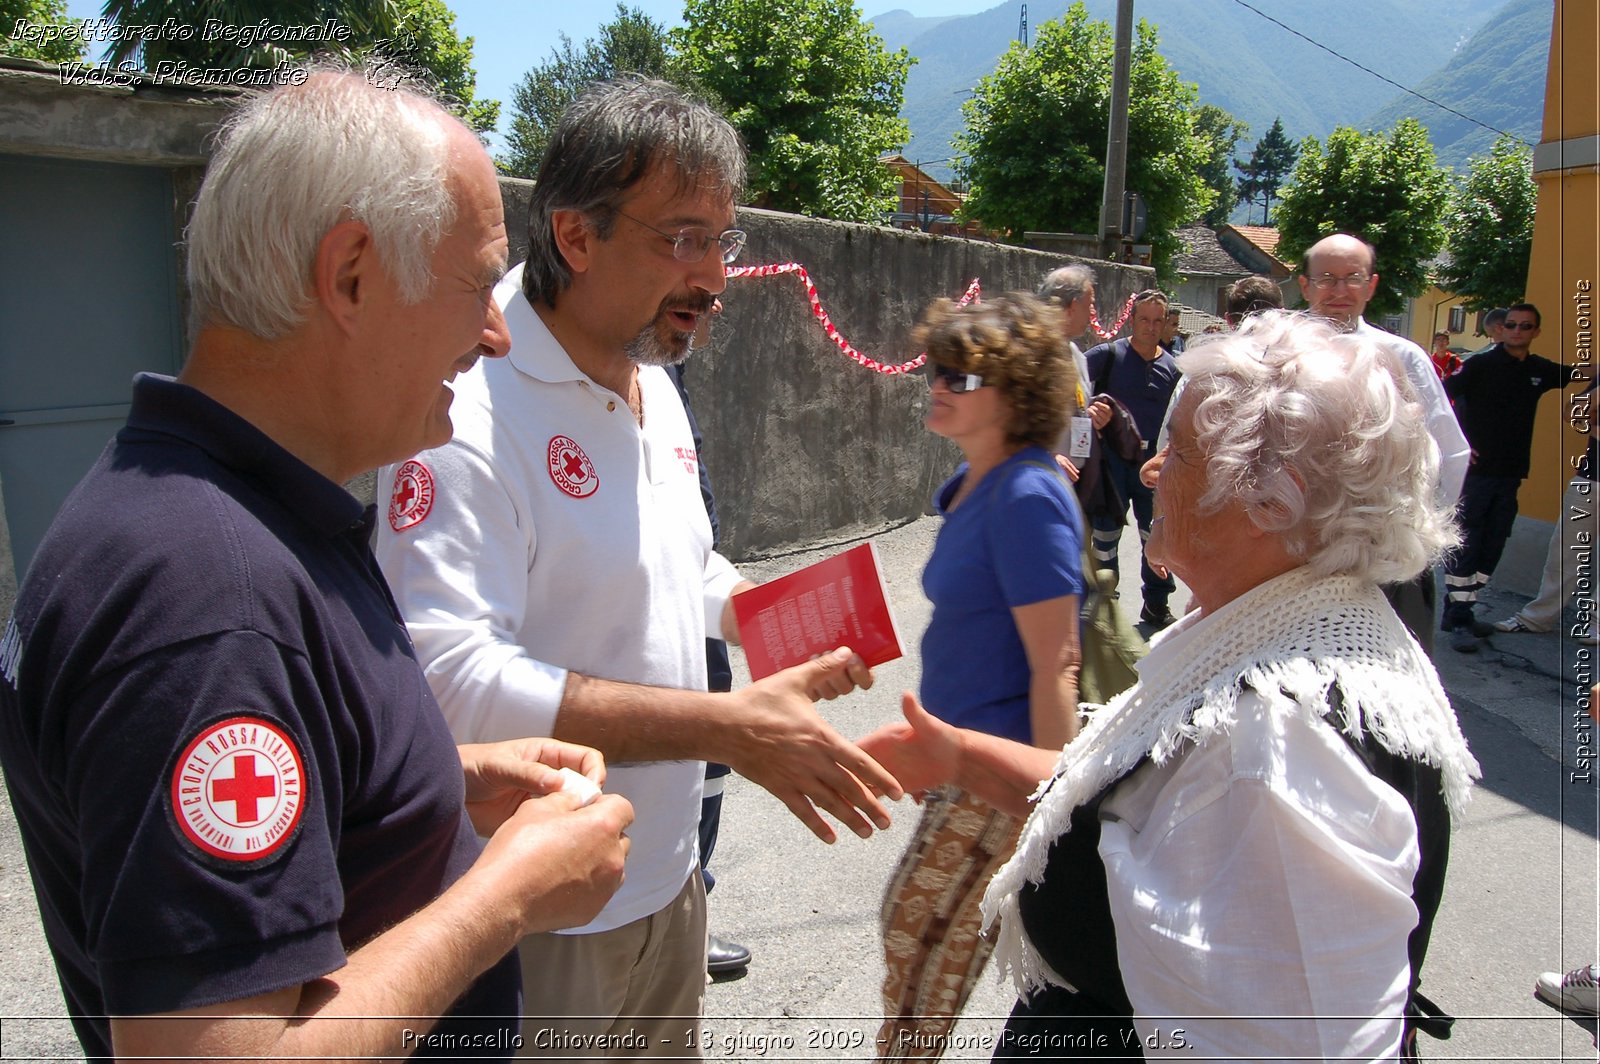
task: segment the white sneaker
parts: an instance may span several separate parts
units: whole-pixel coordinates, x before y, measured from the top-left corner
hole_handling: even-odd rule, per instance
[[[1564,1011],[1592,1016],[1600,1014],[1600,986],[1597,982],[1592,965],[1586,965],[1563,974],[1556,972],[1545,972],[1538,976],[1535,986],[1535,993],[1538,998]]]

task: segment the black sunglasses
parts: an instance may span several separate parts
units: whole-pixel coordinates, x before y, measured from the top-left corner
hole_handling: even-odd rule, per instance
[[[942,381],[952,394],[962,394],[983,387],[983,378],[976,374],[967,373],[953,368],[935,364],[931,359],[924,362],[921,371],[926,378],[931,390],[935,381]]]
[[[1530,331],[1538,327],[1535,322],[1522,321],[1520,322],[1506,322],[1501,325],[1502,329],[1506,331]]]

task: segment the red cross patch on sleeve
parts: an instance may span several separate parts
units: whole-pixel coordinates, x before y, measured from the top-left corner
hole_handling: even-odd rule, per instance
[[[205,726],[183,750],[172,773],[171,802],[177,825],[184,838],[204,854],[231,862],[257,862],[276,854],[296,833],[307,796],[301,755],[293,739],[282,726],[258,717],[236,716]]]
[[[420,524],[431,512],[435,495],[435,484],[433,475],[425,465],[415,460],[409,460],[396,469],[387,517],[394,532],[400,532]]]

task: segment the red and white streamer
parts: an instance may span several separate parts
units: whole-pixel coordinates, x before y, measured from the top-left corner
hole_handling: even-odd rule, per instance
[[[797,262],[736,267],[726,270],[726,276],[730,279],[776,276],[782,274],[798,274],[804,286],[813,315],[817,318],[827,336],[846,356],[867,369],[887,375],[904,374],[920,368],[926,362],[926,353],[921,354],[911,360],[896,364],[885,363],[866,355],[855,348],[838,330],[820,301],[816,287],[805,268]],[[975,278],[957,303],[964,306],[980,298],[980,282]]]
[[[1096,314],[1091,310],[1090,324],[1091,328],[1101,339],[1109,341],[1118,335],[1127,321],[1132,311],[1134,297],[1130,295],[1124,305],[1119,316],[1109,330],[1102,327]]]

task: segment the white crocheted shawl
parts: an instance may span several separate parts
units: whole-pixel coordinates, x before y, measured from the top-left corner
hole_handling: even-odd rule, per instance
[[[1281,690],[1311,719],[1330,714],[1328,691],[1336,682],[1342,693],[1341,725],[1350,735],[1364,733],[1391,753],[1441,769],[1446,800],[1453,819],[1460,818],[1478,770],[1433,667],[1375,585],[1352,577],[1320,577],[1302,567],[1261,584],[1208,616],[1190,615],[1154,639],[1136,685],[1103,707],[1093,707],[1079,736],[1065,747],[1051,778],[1040,785],[1014,857],[993,877],[982,903],[986,924],[1001,918],[996,956],[1001,971],[1009,971],[1020,990],[1066,981],[1051,971],[1024,936],[1017,895],[1026,882],[1040,882],[1052,842],[1069,829],[1072,811],[1132,769],[1147,753],[1161,765],[1190,741],[1198,743],[1231,729],[1242,689]]]

